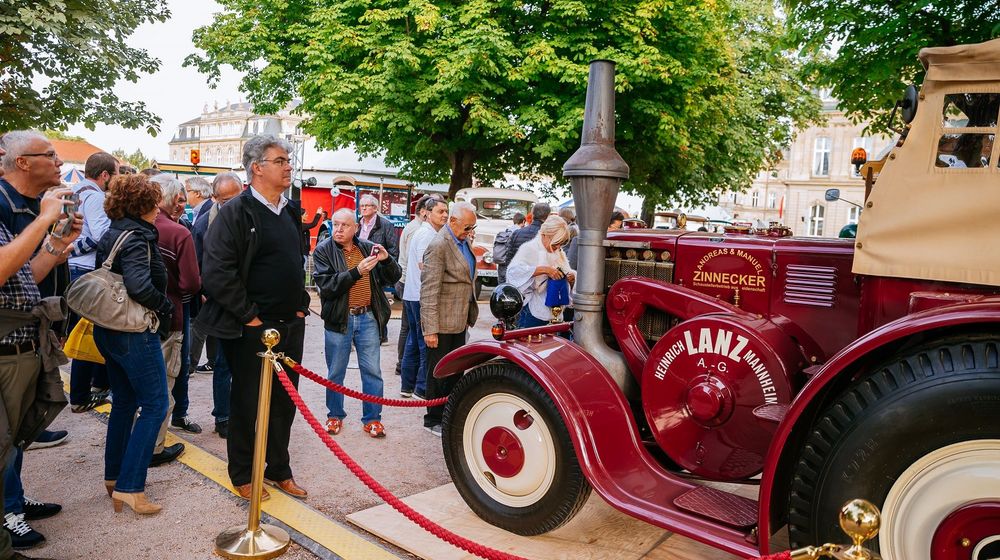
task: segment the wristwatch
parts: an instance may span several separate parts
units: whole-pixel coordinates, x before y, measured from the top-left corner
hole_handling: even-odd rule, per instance
[[[65,249],[62,251],[58,250],[54,247],[49,239],[47,239],[43,245],[43,249],[48,253],[55,256],[62,256]]]

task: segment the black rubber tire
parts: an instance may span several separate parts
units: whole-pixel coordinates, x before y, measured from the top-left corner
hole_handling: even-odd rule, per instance
[[[442,437],[445,458],[452,480],[465,501],[479,517],[495,526],[516,534],[528,536],[546,533],[563,525],[573,518],[585,504],[591,492],[591,487],[582,472],[568,431],[551,398],[533,378],[514,364],[503,361],[492,361],[474,368],[463,377],[452,392],[444,412]],[[481,398],[498,393],[505,393],[517,396],[531,404],[549,428],[555,448],[556,464],[555,475],[551,488],[535,503],[525,507],[512,507],[498,502],[482,490],[470,474],[463,447],[463,428],[470,410]]]
[[[789,535],[793,547],[845,542],[838,521],[839,509],[853,498],[867,499],[881,508],[889,491],[900,475],[917,460],[935,450],[958,442],[1000,438],[1000,336],[994,334],[975,334],[945,338],[905,350],[870,371],[841,394],[818,418],[795,464],[789,500]],[[878,551],[877,539],[867,545]]]

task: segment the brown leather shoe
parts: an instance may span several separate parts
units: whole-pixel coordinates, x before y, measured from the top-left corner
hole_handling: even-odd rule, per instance
[[[305,499],[308,495],[307,491],[296,484],[293,478],[290,478],[283,481],[276,482],[265,478],[264,482],[273,487],[277,488],[290,496],[299,499]]]
[[[252,484],[248,483],[248,484],[239,485],[234,487],[238,495],[244,499],[251,500]],[[266,500],[270,498],[270,496],[266,488],[262,488],[262,501]]]

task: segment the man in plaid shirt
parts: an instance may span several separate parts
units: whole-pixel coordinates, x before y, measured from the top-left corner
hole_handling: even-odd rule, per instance
[[[17,435],[24,412],[30,407],[34,398],[34,386],[41,369],[39,330],[35,322],[20,324],[4,316],[4,311],[29,312],[42,300],[37,282],[48,275],[56,265],[65,261],[70,245],[78,236],[82,228],[82,220],[78,217],[68,218],[63,213],[64,198],[72,192],[67,187],[47,190],[41,201],[38,215],[17,237],[0,222],[0,392],[10,433]],[[54,164],[59,159],[55,153],[34,154],[15,140],[11,155],[0,145],[0,178],[9,167],[20,169],[30,166],[30,158],[45,157]],[[0,557],[17,559],[28,558],[12,550],[11,532],[0,530]],[[61,219],[73,219],[71,231],[61,239],[48,235],[49,228]],[[14,448],[0,448],[0,464],[6,464]]]

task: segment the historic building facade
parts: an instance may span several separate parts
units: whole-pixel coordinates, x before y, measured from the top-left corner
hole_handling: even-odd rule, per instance
[[[828,92],[820,91],[825,123],[798,131],[792,144],[782,152],[782,160],[772,169],[761,171],[747,191],[742,193],[726,193],[720,197],[719,206],[731,214],[735,221],[752,223],[756,226],[778,221],[790,227],[797,236],[837,237],[842,226],[859,221],[861,208],[844,201],[827,202],[824,197],[826,189],[839,188],[841,198],[859,205],[864,201],[864,182],[850,163],[850,155],[854,148],[864,147],[871,159],[885,150],[893,140],[889,137],[863,134],[867,123],[854,124],[838,109],[836,100],[830,97]]]
[[[252,105],[246,102],[227,103],[220,108],[217,103],[211,110],[206,103],[200,116],[179,125],[169,143],[169,158],[171,162],[183,163],[189,161],[190,149],[200,149],[201,164],[242,168],[241,157],[244,142],[255,135],[266,133],[283,137],[294,143],[301,143],[304,139],[300,126],[303,117],[291,113],[297,103],[291,104],[275,115],[258,115],[254,113]]]

